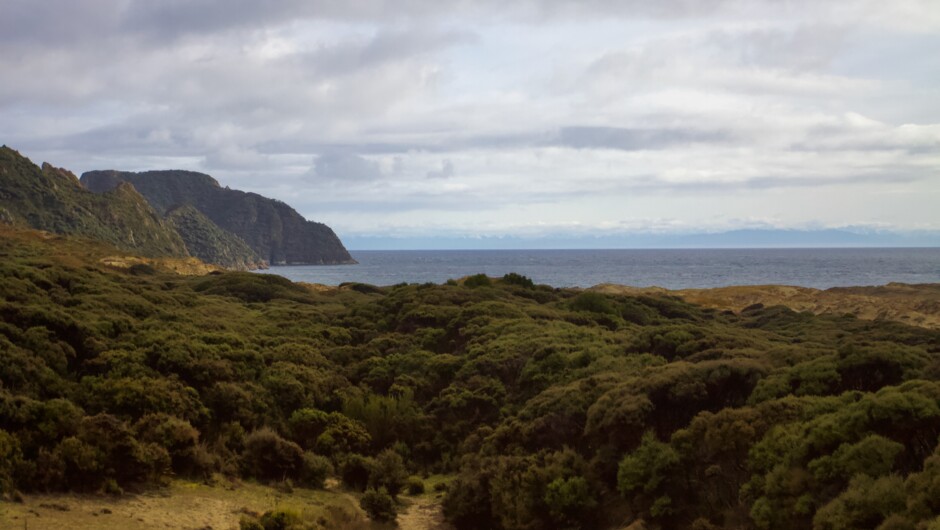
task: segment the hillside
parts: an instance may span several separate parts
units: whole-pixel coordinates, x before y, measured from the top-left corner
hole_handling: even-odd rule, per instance
[[[183,205],[172,209],[166,213],[166,222],[177,231],[185,242],[187,248],[192,255],[207,263],[225,264],[226,268],[236,270],[251,270],[267,268],[266,262],[262,259],[243,241],[237,236],[220,228],[191,205]]]
[[[324,224],[308,221],[287,204],[255,194],[221,187],[217,181],[208,175],[186,171],[151,171],[139,173],[112,171],[91,171],[83,174],[80,180],[84,186],[95,192],[104,192],[112,189],[121,182],[130,182],[159,211],[164,213],[179,205],[192,205],[221,228],[238,236],[263,259],[273,265],[323,264],[342,264],[355,262],[332,230]]]
[[[842,315],[849,314],[863,320],[890,320],[933,329],[940,329],[940,284],[914,285],[893,283],[884,286],[840,287],[823,290],[802,287],[770,285],[754,286],[738,286],[708,289],[667,290],[658,288],[638,288],[608,284],[596,286],[591,290],[611,294],[644,294],[671,295],[701,306],[738,312],[755,305],[772,306],[780,305],[799,312],[806,311],[819,315]]]
[[[45,164],[40,168],[12,149],[5,146],[0,148],[0,220],[18,226],[29,227],[61,234],[79,235],[110,243],[121,249],[149,256],[189,256],[188,252],[182,239],[130,185],[118,186],[105,195],[94,194],[82,188],[77,178],[68,171]]]
[[[475,276],[441,285],[404,285],[382,288],[359,284],[321,290],[271,275],[231,272],[182,277],[150,267],[113,267],[107,258],[121,253],[107,245],[0,227],[0,485],[7,495],[46,491],[111,492],[147,490],[174,476],[202,480],[220,475],[290,487],[322,488],[334,477],[361,499],[402,498],[408,475],[447,474],[442,511],[458,529],[669,528],[785,529],[934,528],[940,520],[940,332],[893,322],[796,312],[781,306],[750,306],[737,313],[701,307],[661,293],[611,294],[537,286],[517,274],[498,279]]]

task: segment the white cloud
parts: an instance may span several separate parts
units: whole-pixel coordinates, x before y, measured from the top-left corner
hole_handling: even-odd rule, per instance
[[[455,175],[455,171],[453,163],[450,160],[446,159],[442,161],[440,169],[431,170],[426,173],[427,178],[432,179],[445,179],[453,177]]]
[[[289,0],[275,3],[211,0],[158,2],[99,0],[84,2],[10,0],[0,18],[0,116],[5,142],[33,157],[75,170],[185,168],[210,172],[222,182],[279,198],[341,231],[366,233],[380,225],[418,231],[478,230],[498,235],[543,226],[589,229],[700,226],[732,227],[760,219],[774,226],[841,226],[854,223],[940,228],[940,175],[940,77],[926,52],[940,45],[940,14],[931,0],[746,2],[731,0],[644,2],[529,0],[507,4],[488,0],[451,4],[427,0],[342,2]]]
[[[382,178],[382,172],[377,162],[362,157],[358,155],[346,153],[327,153],[317,157],[310,174],[318,180],[350,182],[376,180]]]

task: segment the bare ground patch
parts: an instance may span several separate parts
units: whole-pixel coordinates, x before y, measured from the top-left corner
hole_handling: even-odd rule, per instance
[[[169,487],[140,494],[119,497],[67,494],[26,496],[23,503],[0,502],[0,528],[14,530],[84,530],[114,528],[141,529],[205,529],[222,530],[237,529],[242,513],[261,513],[275,508],[288,509],[314,518],[326,513],[329,506],[347,512],[354,518],[359,518],[361,512],[351,496],[334,491],[296,489],[290,494],[283,494],[272,488],[255,484],[213,486],[176,480]]]

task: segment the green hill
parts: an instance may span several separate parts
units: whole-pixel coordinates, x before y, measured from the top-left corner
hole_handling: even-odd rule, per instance
[[[81,176],[81,183],[93,192],[104,192],[112,189],[121,182],[130,182],[159,212],[164,213],[179,205],[192,205],[219,227],[238,236],[263,259],[272,265],[295,264],[346,264],[355,262],[331,228],[324,224],[308,221],[287,204],[255,194],[221,187],[217,181],[208,175],[189,171],[172,170],[135,173],[110,171],[88,171]]]
[[[166,222],[177,231],[185,242],[187,248],[192,255],[207,263],[224,264],[226,268],[237,270],[249,270],[266,268],[267,264],[243,241],[233,234],[221,229],[192,206],[184,205],[172,209],[166,213]]]
[[[118,186],[107,194],[99,195],[83,189],[78,179],[68,171],[45,164],[40,168],[14,150],[4,146],[0,148],[0,219],[11,224],[63,234],[79,235],[110,243],[121,249],[149,256],[189,256],[188,252],[182,239],[130,185]]]

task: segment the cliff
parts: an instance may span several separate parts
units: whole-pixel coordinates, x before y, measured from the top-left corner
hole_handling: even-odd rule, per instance
[[[175,229],[183,239],[189,252],[194,256],[207,263],[224,264],[226,268],[238,270],[249,270],[267,268],[266,262],[261,258],[242,240],[237,236],[220,228],[191,205],[183,205],[170,210],[166,215],[166,222]],[[131,184],[123,183],[119,186],[129,186]]]
[[[136,173],[113,171],[90,171],[82,175],[81,182],[87,189],[99,193],[109,191],[122,182],[130,182],[160,213],[166,213],[179,205],[191,205],[219,227],[236,235],[264,260],[273,265],[316,264],[343,264],[355,262],[333,231],[325,224],[308,221],[292,208],[284,203],[255,194],[221,187],[217,181],[208,175],[190,171],[168,170]]]
[[[99,195],[83,189],[76,177],[68,171],[45,164],[41,168],[13,149],[3,146],[0,150],[0,220],[13,226],[28,227],[60,234],[78,235],[110,243],[118,248],[148,256],[188,257],[189,253],[182,239],[131,185],[126,184],[113,187],[108,193]]]

